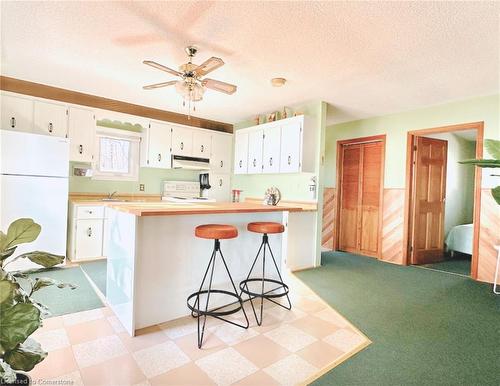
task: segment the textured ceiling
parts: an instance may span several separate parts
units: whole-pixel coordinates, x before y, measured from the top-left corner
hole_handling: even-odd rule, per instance
[[[499,3],[494,2],[137,2],[13,2],[1,1],[1,74],[172,111],[185,112],[173,88],[143,91],[141,85],[171,80],[169,75],[143,65],[142,59],[151,59],[174,68],[185,61],[183,47],[191,42],[199,46],[198,63],[213,55],[223,58],[227,65],[211,73],[211,77],[239,85],[237,93],[231,97],[208,90],[197,109],[197,116],[234,123],[264,112],[310,100],[320,99],[329,103],[328,123],[337,122],[401,111],[471,97],[496,93],[499,89]],[[270,78],[277,76],[288,78],[285,88],[270,87]]]

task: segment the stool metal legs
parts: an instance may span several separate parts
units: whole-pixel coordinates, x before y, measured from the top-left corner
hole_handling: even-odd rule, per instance
[[[245,329],[249,328],[249,321],[243,306],[243,302],[240,295],[239,295],[227,265],[220,248],[220,240],[215,240],[213,251],[202,281],[198,291],[190,295],[187,300],[187,304],[192,316],[197,318],[198,348],[202,346],[207,316],[211,316],[226,322]],[[217,256],[217,251],[222,261],[231,283],[234,292],[224,290],[212,289],[212,284]],[[214,309],[209,309],[209,302],[211,294],[221,294],[233,297],[238,305],[230,309],[224,309],[229,305],[225,305]],[[239,324],[223,318],[223,317],[237,312],[242,309],[246,324]],[[207,290],[203,290],[204,285],[210,270],[210,274]],[[204,305],[201,304],[200,295],[206,294],[206,300]],[[195,299],[193,305],[189,302]],[[202,324],[200,318],[204,318]]]
[[[256,321],[259,326],[262,324],[263,316],[263,308],[264,298],[286,309],[290,310],[292,306],[288,295],[289,291],[289,287],[284,282],[281,275],[268,241],[268,235],[264,233],[262,242],[246,279],[240,283],[240,296],[244,293],[248,295]],[[270,279],[265,277],[266,249],[268,249],[273,263],[279,278],[279,280]],[[262,250],[262,278],[250,278],[253,270],[261,253]],[[260,292],[254,292],[250,290],[248,284],[254,282],[261,282],[261,288]],[[254,298],[260,298],[260,319],[258,316],[253,301]],[[272,299],[277,298],[286,296],[288,302],[288,306],[282,304]],[[265,292],[265,282],[278,285],[277,287]],[[275,293],[275,291],[282,289],[284,292]]]

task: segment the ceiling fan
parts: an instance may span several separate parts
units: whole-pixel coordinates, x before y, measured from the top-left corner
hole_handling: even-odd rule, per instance
[[[181,78],[180,80],[174,80],[143,86],[143,89],[148,90],[175,85],[176,90],[183,98],[183,106],[188,102],[190,111],[193,102],[193,111],[195,111],[194,102],[201,101],[206,88],[230,95],[237,91],[237,86],[224,82],[208,78],[201,78],[225,64],[222,59],[215,57],[211,57],[199,65],[192,63],[193,58],[196,54],[198,50],[195,46],[189,46],[184,49],[188,56],[188,62],[179,66],[179,71],[170,68],[153,61],[148,60],[144,60],[143,63],[150,66]]]

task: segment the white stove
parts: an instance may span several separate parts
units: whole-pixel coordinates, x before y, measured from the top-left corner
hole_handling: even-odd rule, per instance
[[[200,186],[199,182],[181,181],[163,181],[163,187],[162,200],[174,203],[184,204],[193,203],[214,202],[217,200],[201,197],[200,192]]]

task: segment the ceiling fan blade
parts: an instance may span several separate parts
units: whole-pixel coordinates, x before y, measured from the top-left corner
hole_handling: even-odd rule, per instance
[[[179,76],[183,75],[180,72],[167,67],[153,61],[145,60],[144,59],[143,63],[150,66],[160,70],[164,71],[173,75]]]
[[[200,77],[205,75],[224,65],[224,61],[222,59],[215,57],[211,57],[204,62],[195,69],[194,70],[195,74]]]
[[[147,90],[159,88],[169,86],[174,85],[178,82],[174,80],[175,81],[171,81],[159,83],[143,86],[143,89]]]
[[[213,90],[221,92],[230,95],[237,91],[237,86],[231,84],[216,80],[212,79],[204,79],[202,82],[203,86],[204,86]]]

